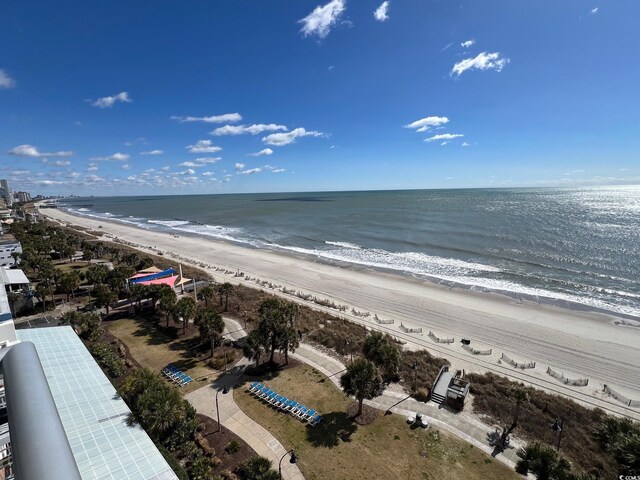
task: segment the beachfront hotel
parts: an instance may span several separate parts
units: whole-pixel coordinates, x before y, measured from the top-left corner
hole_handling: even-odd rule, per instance
[[[138,426],[128,426],[126,420],[132,413],[71,327],[67,326],[16,330],[9,306],[4,284],[0,286],[0,479],[36,480],[51,479],[173,480],[177,477],[145,431]]]

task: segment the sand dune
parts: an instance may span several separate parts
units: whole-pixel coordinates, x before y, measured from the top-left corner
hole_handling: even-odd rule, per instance
[[[368,318],[348,315],[351,319],[387,331],[408,342],[407,348],[427,348],[436,354],[449,358],[455,367],[473,371],[492,370],[555,392],[571,396],[582,402],[640,418],[640,411],[628,409],[601,393],[605,383],[627,393],[633,398],[640,399],[640,328],[614,325],[616,318],[604,314],[570,310],[552,306],[521,303],[499,295],[448,288],[392,274],[329,265],[270,251],[251,249],[198,237],[181,235],[179,239],[167,233],[155,232],[117,223],[74,216],[60,210],[40,210],[44,214],[60,221],[95,229],[102,225],[101,231],[137,244],[165,252],[169,259],[173,253],[197,262],[243,272],[247,275],[343,304],[362,312],[371,312]],[[588,387],[568,387],[546,374],[547,366],[570,377],[589,378]],[[462,336],[468,338],[480,347],[492,349],[492,355],[473,355],[460,347],[459,340]],[[503,352],[520,362],[536,361],[536,369],[517,370],[498,360]],[[437,344],[426,336],[431,328],[439,336],[456,338],[455,344]],[[398,328],[401,322],[409,327],[423,328],[422,334],[407,334]],[[393,325],[380,325],[373,318],[374,313],[381,319],[394,319]],[[245,284],[254,284],[236,277]]]

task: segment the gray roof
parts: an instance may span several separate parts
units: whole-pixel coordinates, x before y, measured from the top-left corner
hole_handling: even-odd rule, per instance
[[[16,332],[19,340],[34,342],[65,431],[81,475],[83,479],[118,480],[171,480],[178,479],[145,431],[136,426],[130,427],[125,424],[130,410],[77,336],[69,326],[21,330]]]

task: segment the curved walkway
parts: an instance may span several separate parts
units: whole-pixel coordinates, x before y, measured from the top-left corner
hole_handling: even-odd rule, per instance
[[[431,402],[419,402],[407,395],[399,385],[395,384],[384,390],[383,394],[370,401],[364,401],[370,406],[385,411],[389,411],[405,416],[411,413],[421,412],[430,424],[447,431],[468,442],[489,454],[493,453],[493,447],[489,445],[487,436],[494,429],[465,412],[455,413]],[[339,383],[340,373],[346,369],[345,365],[335,358],[308,344],[301,344],[291,356],[296,359],[309,365],[326,375],[337,387],[341,388]],[[226,327],[225,332],[226,337],[238,341],[247,335],[239,322],[229,318],[224,318]],[[517,441],[512,440],[511,447],[495,457],[499,460],[514,469],[518,459],[516,453],[520,445]],[[243,358],[242,362],[242,371],[250,361]],[[221,408],[221,422],[226,426],[222,413]],[[241,434],[233,430],[240,436],[248,442]],[[215,411],[210,416],[215,419]]]
[[[265,429],[242,412],[233,399],[233,388],[238,382],[245,369],[251,363],[243,357],[227,374],[220,377],[210,384],[188,394],[184,397],[193,405],[197,412],[217,420],[216,403],[216,393],[226,385],[230,390],[228,394],[218,393],[218,399],[220,418],[220,423],[244,440],[259,455],[269,459],[273,462],[273,466],[277,471],[280,460],[287,451],[278,440]],[[287,480],[305,480],[297,464],[292,464],[285,458],[282,462],[282,477]]]

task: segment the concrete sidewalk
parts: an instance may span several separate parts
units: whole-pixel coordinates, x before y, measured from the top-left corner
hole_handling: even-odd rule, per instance
[[[270,459],[276,471],[280,460],[287,451],[278,440],[265,429],[243,413],[237,405],[233,397],[233,388],[239,383],[239,379],[245,369],[251,362],[244,358],[226,374],[207,385],[184,396],[193,406],[197,412],[217,420],[216,403],[216,392],[226,386],[231,390],[226,394],[218,393],[218,401],[220,416],[220,423],[244,440],[259,455]],[[285,480],[305,480],[297,464],[291,464],[287,457],[282,462],[282,475]]]
[[[470,414],[463,412],[454,412],[432,402],[421,402],[409,397],[399,384],[394,384],[389,387],[378,397],[365,403],[371,406],[384,411],[388,410],[406,417],[410,414],[421,413],[431,425],[447,431],[470,443],[491,455],[495,449],[489,443],[487,435],[494,432],[496,427],[487,425],[479,421]],[[325,375],[340,389],[340,374],[346,369],[345,365],[335,358],[308,344],[302,343],[291,356],[292,357],[313,367]],[[512,439],[510,448],[495,457],[512,468],[518,460],[516,453],[521,444]],[[225,318],[225,322],[229,330],[235,332],[235,336],[246,335],[237,321]]]
[[[490,446],[487,437],[488,433],[495,431],[495,427],[491,427],[486,425],[464,412],[456,413],[431,402],[420,402],[408,396],[399,385],[394,384],[389,388],[385,389],[383,394],[372,400],[365,401],[366,404],[384,411],[388,410],[406,417],[410,414],[421,413],[427,420],[429,424],[449,432],[481,449],[491,455],[494,449]],[[308,364],[324,374],[340,389],[340,374],[346,369],[345,365],[338,360],[308,344],[301,344],[291,357]],[[512,447],[495,457],[514,469],[518,459],[516,452],[521,445],[512,439],[511,443]]]

